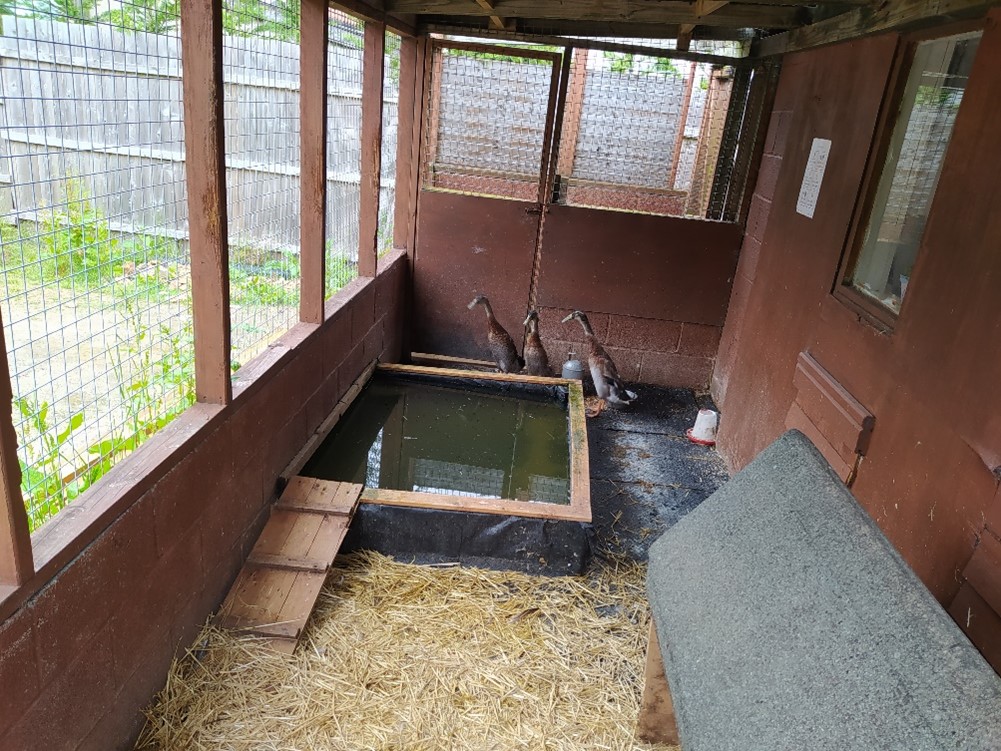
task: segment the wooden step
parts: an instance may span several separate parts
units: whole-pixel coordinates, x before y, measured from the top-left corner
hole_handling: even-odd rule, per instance
[[[222,606],[216,619],[220,627],[267,638],[277,650],[292,653],[318,597],[327,573],[346,534],[363,486],[298,476],[291,478]]]

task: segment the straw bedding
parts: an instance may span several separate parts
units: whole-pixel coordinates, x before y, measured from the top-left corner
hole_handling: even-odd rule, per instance
[[[151,710],[136,748],[146,750],[347,750],[438,751],[455,748],[476,751],[602,749],[631,750],[661,748],[638,743],[632,738],[642,687],[648,613],[643,586],[645,568],[632,562],[599,565],[585,578],[549,578],[457,567],[426,567],[401,564],[378,554],[366,553],[339,557],[297,651],[291,657],[271,651],[260,643],[207,628],[189,653],[171,667],[166,686]]]

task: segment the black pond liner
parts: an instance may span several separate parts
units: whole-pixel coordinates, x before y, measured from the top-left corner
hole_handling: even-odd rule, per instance
[[[358,507],[341,548],[344,552],[372,550],[394,557],[397,561],[424,564],[450,563],[546,575],[579,575],[585,571],[591,560],[594,534],[592,525],[586,522],[440,509],[421,508],[363,502]],[[424,382],[483,393],[503,394],[536,401],[554,402],[566,407],[569,401],[567,387],[559,385],[548,386],[419,373],[396,374],[380,373],[374,376],[384,380]]]

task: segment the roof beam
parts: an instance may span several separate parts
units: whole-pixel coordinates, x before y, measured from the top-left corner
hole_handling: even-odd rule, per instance
[[[695,13],[698,18],[701,18],[714,12],[727,5],[730,0],[696,0],[695,5]]]
[[[703,25],[763,28],[794,28],[808,20],[805,9],[797,6],[728,4],[701,18],[696,14],[696,4],[682,0],[575,0],[571,3],[540,3],[535,0],[492,0],[489,10],[472,0],[386,0],[386,12],[453,17],[470,16],[564,21],[570,19],[577,21],[595,21],[630,24],[673,24],[690,23]]]
[[[510,24],[500,17],[496,15],[488,15],[489,23],[490,27],[497,30],[510,30],[509,28]],[[482,8],[489,12],[493,10],[494,6],[493,0],[475,0],[476,3]]]
[[[842,41],[864,37],[891,30],[902,30],[974,18],[996,4],[998,0],[889,0],[877,8],[861,7],[806,27],[765,37],[752,50],[752,55],[763,57],[782,54],[817,47]]]

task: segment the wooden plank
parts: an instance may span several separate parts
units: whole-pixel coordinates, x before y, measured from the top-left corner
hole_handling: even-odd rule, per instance
[[[475,16],[486,17],[493,15],[503,18],[618,22],[634,24],[663,24],[692,23],[759,28],[792,28],[800,25],[806,18],[799,8],[775,5],[760,5],[731,4],[701,18],[696,13],[695,4],[681,0],[621,0],[613,4],[598,0],[577,0],[569,11],[565,3],[539,3],[534,0],[496,0],[494,7],[488,10],[469,0],[387,0],[387,11],[439,16]]]
[[[344,482],[339,482],[309,478],[296,477],[292,480],[312,480],[315,484],[309,494],[305,497],[286,498],[284,493],[279,500],[275,508],[305,513],[329,515],[351,516],[357,504],[358,498],[363,488],[362,485]]]
[[[382,126],[385,24],[366,20],[364,36],[361,132],[361,167],[358,273],[363,277],[375,277],[377,270],[378,246],[378,230]]]
[[[460,367],[465,370],[482,368],[492,370],[496,369],[496,363],[485,360],[416,352],[411,352],[410,357],[412,364],[442,367]]]
[[[567,93],[563,99],[565,108],[564,123],[562,128],[557,163],[557,174],[568,177],[572,175],[581,121],[587,74],[588,49],[574,48],[570,82]]]
[[[876,6],[863,6],[806,27],[765,37],[752,47],[752,56],[763,57],[789,53],[868,36],[892,30],[906,30],[978,17],[996,4],[996,0],[889,0]]]
[[[190,242],[191,287],[195,354],[196,395],[199,402],[227,405],[232,399],[230,367],[231,346],[224,131],[223,116],[222,4],[211,0],[187,0],[181,4],[181,33],[186,172]]]
[[[640,711],[637,723],[636,736],[639,740],[654,744],[676,745],[680,744],[675,712],[669,686],[664,669],[662,655],[654,623],[651,618],[650,624],[645,669],[645,679]]]
[[[563,52],[558,84],[557,101],[552,136],[552,146],[549,161],[549,168],[545,178],[544,202],[549,203],[558,200],[558,196],[554,196],[555,184],[559,169],[560,155],[564,132],[563,124],[565,119],[572,68],[576,59],[574,50],[570,47],[566,47]],[[541,251],[542,228],[540,226],[540,241],[537,247],[537,253]],[[534,299],[534,291],[535,283],[533,280],[533,294],[530,294],[530,300]]]
[[[983,531],[979,543],[963,572],[964,579],[975,589],[977,594],[1001,617],[1001,543],[989,531]]]
[[[689,67],[688,79],[686,83],[684,98],[679,119],[679,127],[675,142],[667,185],[669,189],[674,189],[685,137],[686,129],[697,70],[697,64],[691,63]],[[681,48],[681,36],[679,34],[678,43]]]
[[[795,401],[790,407],[785,419],[785,428],[799,430],[812,442],[831,466],[835,473],[847,484],[851,478],[854,465],[854,459],[846,460],[825,435],[812,421]]]
[[[537,502],[523,502],[505,499],[490,499],[475,497],[457,496],[411,491],[400,491],[365,487],[361,496],[361,502],[393,506],[434,509],[560,520],[590,522],[591,518],[590,512],[583,513],[571,504],[567,505]]]
[[[570,490],[571,506],[577,517],[591,521],[589,455],[583,386],[578,380],[569,381],[568,416],[568,425],[570,445]]]
[[[252,552],[246,562],[246,566],[252,566],[287,570],[291,571],[321,573],[326,572],[330,565],[324,561],[295,558],[279,554],[269,554]]]
[[[801,351],[793,376],[793,383],[797,389],[796,403],[835,449],[845,462],[852,463],[856,453],[864,455],[867,450],[870,436],[874,425],[875,417],[808,353]]]
[[[300,257],[300,321],[318,324],[324,321],[327,166],[327,108],[328,3],[324,0],[303,0],[301,6],[300,29]]]
[[[764,97],[756,126],[754,143],[750,158],[750,163],[745,176],[742,179],[742,192],[737,213],[737,222],[742,226],[746,226],[761,163],[778,85],[781,68],[781,62],[777,60],[770,65],[767,64],[763,67],[756,68],[755,77],[762,75],[766,77]]]
[[[997,670],[1001,670],[1001,616],[989,605],[984,600],[970,584],[964,582],[949,607],[948,612],[989,663]]]
[[[0,517],[0,585],[18,586],[29,580],[34,572],[33,553],[26,509],[21,490],[21,473],[17,450],[17,438],[12,419],[13,395],[2,318],[0,318],[0,502],[2,506]]]
[[[488,15],[489,23],[491,28],[499,30],[503,30],[509,26],[505,20],[495,15]],[[490,11],[493,9],[494,3],[490,0],[474,0],[478,5],[485,10]]]
[[[554,140],[553,136],[560,94],[561,67],[554,60],[551,64],[551,71],[549,93],[543,134],[542,149],[539,178],[539,188],[537,201],[540,206],[549,202],[551,197],[550,176],[550,166],[553,155]],[[541,231],[538,242],[541,246]],[[537,246],[536,255],[541,250]]]
[[[564,386],[579,382],[568,379],[517,374],[494,373],[468,370],[397,364],[390,363],[386,364],[381,363],[377,365],[377,370],[381,372],[401,374],[445,376],[504,382]]]
[[[415,60],[417,66],[414,72],[414,98],[413,102],[414,114],[412,125],[412,138],[409,164],[410,168],[409,185],[410,193],[406,218],[407,242],[406,246],[412,263],[416,253],[416,221],[420,188],[421,161],[422,157],[427,111],[425,107],[425,87],[427,83],[428,65],[428,53],[432,48],[427,37],[418,38]],[[410,328],[408,325],[404,338],[405,343],[410,337]],[[408,295],[407,310],[409,315],[411,295]]]

